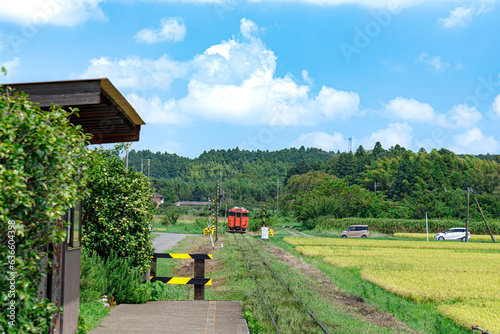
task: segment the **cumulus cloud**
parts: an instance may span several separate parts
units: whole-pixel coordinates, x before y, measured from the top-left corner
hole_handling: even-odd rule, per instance
[[[412,134],[413,129],[406,123],[393,123],[388,125],[387,129],[381,129],[374,132],[369,136],[361,139],[361,144],[365,147],[373,147],[377,141],[381,143],[383,147],[388,148],[392,146],[399,145],[406,148],[410,148],[412,143]]]
[[[403,120],[423,123],[427,123],[431,125],[450,129],[467,128],[471,128],[482,119],[482,114],[474,107],[470,107],[463,104],[453,106],[448,112],[447,114],[438,113],[428,104],[412,99],[398,97],[385,104],[383,112],[388,116],[394,119],[399,119]]]
[[[387,9],[395,11],[401,8],[411,7],[422,4],[429,3],[433,4],[437,2],[449,2],[449,0],[400,0],[396,1],[378,0],[266,0],[281,3],[286,1],[288,3],[296,3],[309,5],[324,6],[356,5],[368,8]],[[175,0],[179,2],[196,3],[212,3],[224,6],[234,6],[234,0]],[[259,3],[264,0],[246,0],[251,3]],[[167,0],[146,0],[149,2],[164,2]],[[129,0],[121,0],[124,1],[131,1]]]
[[[449,128],[468,128],[472,126],[478,122],[482,119],[482,114],[474,107],[470,107],[466,105],[461,104],[455,106],[449,111],[448,116]]]
[[[186,33],[186,28],[184,22],[182,18],[162,18],[160,24],[160,28],[156,29],[148,28],[143,29],[136,33],[134,37],[137,42],[142,43],[146,43],[151,44],[168,40],[176,42],[184,40]]]
[[[0,59],[0,70],[3,66],[6,69],[7,73],[7,77],[12,76],[14,75],[17,69],[21,64],[21,61],[19,57],[15,57],[11,60],[5,61],[2,62]]]
[[[158,124],[181,125],[187,123],[187,118],[183,115],[177,112],[176,111],[176,102],[172,99],[163,103],[159,96],[155,95],[148,98],[145,98],[134,93],[132,93],[127,95],[127,99],[130,103],[142,117],[146,123]]]
[[[500,95],[497,95],[495,99],[494,100],[492,107],[493,111],[500,117]]]
[[[411,121],[423,122],[427,122],[431,121],[435,119],[435,111],[429,104],[420,102],[412,98],[408,99],[400,97],[398,97],[388,102],[385,106],[385,111],[388,116],[395,118]]]
[[[498,143],[493,136],[486,137],[479,128],[475,127],[463,133],[457,135],[453,137],[453,142],[455,146],[451,149],[455,152],[459,154],[477,154],[496,153],[498,148]]]
[[[155,89],[166,89],[175,78],[184,78],[187,82],[187,93],[184,97],[168,101],[168,108],[159,101],[155,101],[157,107],[150,109],[161,115],[155,118],[150,112],[148,116],[151,122],[165,122],[170,110],[186,115],[197,116],[228,122],[244,122],[250,124],[293,125],[315,124],[322,120],[344,119],[357,114],[360,102],[358,93],[339,90],[324,85],[317,94],[312,93],[310,84],[298,84],[289,74],[279,78],[275,75],[277,58],[272,50],[268,49],[256,34],[258,30],[255,23],[246,19],[241,20],[240,33],[245,37],[242,41],[234,38],[209,47],[201,54],[196,55],[193,59],[178,63],[166,56],[156,60],[133,57],[112,60],[105,57],[92,60],[90,66],[80,77],[108,77],[121,88],[125,87],[139,91],[139,87]]]
[[[245,18],[241,19],[240,29],[241,33],[244,38],[250,38],[256,35],[258,30],[257,25],[252,21]]]
[[[464,5],[460,7],[457,7],[451,11],[449,17],[437,20],[438,22],[443,28],[447,29],[460,28],[464,28],[468,26],[472,19],[475,13],[475,9],[472,7],[468,8]]]
[[[168,89],[174,79],[185,78],[188,74],[189,70],[189,66],[182,62],[173,61],[169,56],[164,55],[158,59],[149,59],[137,57],[129,57],[122,59],[113,59],[105,57],[91,59],[89,67],[80,75],[80,78],[85,78],[108,77],[113,83],[121,88],[130,88],[135,90]]]
[[[335,151],[339,150],[344,151],[347,149],[347,142],[344,137],[341,133],[336,132],[332,135],[324,132],[311,132],[313,133],[304,134],[302,135],[291,143],[290,146],[299,148],[300,146],[318,148],[322,149],[326,151]]]
[[[53,0],[49,1],[31,0],[19,0],[15,1],[0,1],[0,21],[9,22],[25,26],[35,25],[36,26],[48,24],[67,26],[75,26],[91,19],[103,20],[107,19],[98,5],[104,0],[81,0],[77,1],[71,0]]]

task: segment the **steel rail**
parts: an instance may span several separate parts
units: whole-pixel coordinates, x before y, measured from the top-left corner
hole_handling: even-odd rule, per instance
[[[238,241],[236,241],[236,243],[244,261],[248,271],[249,271],[260,295],[268,311],[271,319],[278,333],[279,334],[281,334],[281,331],[280,331],[278,326],[267,303],[258,285],[254,275],[250,269],[250,268],[245,258],[245,256],[242,250]],[[235,235],[233,234],[234,239],[237,240]]]
[[[322,329],[326,334],[330,334],[329,332],[323,325],[319,320],[307,306],[291,289],[276,273],[263,258],[256,250],[255,248],[250,247],[253,251],[260,259],[263,263],[274,275],[279,281],[289,292],[291,294],[295,297],[297,301],[302,304],[303,307],[307,310],[310,315]],[[248,239],[247,242],[249,243]]]

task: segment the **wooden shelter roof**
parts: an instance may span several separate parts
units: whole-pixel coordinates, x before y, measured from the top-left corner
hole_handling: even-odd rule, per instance
[[[99,79],[92,79],[57,81],[8,84],[3,84],[16,90],[25,92],[31,101],[39,104],[42,109],[48,110],[51,104],[58,105],[65,108],[79,108],[79,116],[71,115],[70,120],[74,125],[81,125],[84,132],[92,134],[91,144],[139,141],[140,126],[146,124],[129,103],[107,78]]]

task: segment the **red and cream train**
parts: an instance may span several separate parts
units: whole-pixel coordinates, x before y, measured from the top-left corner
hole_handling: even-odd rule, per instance
[[[243,207],[237,206],[228,210],[228,229],[229,233],[246,233],[248,227],[249,219],[249,211]]]

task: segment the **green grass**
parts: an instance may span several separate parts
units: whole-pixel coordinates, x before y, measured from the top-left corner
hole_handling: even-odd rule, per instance
[[[203,235],[203,229],[208,226],[208,218],[193,217],[187,216],[181,216],[176,224],[168,226],[163,225],[161,222],[161,216],[159,216],[154,218],[153,225],[153,230],[156,232],[174,233],[187,234],[194,234]],[[219,234],[223,234],[227,232],[227,227],[222,217],[219,217]],[[212,225],[214,225],[216,221],[212,220]]]
[[[91,302],[84,302],[80,303],[79,308],[79,317],[80,315],[79,324],[79,330],[76,334],[85,333],[96,327],[100,326],[102,319],[108,315],[109,315],[110,309],[109,307],[105,307],[102,302],[93,301]]]

